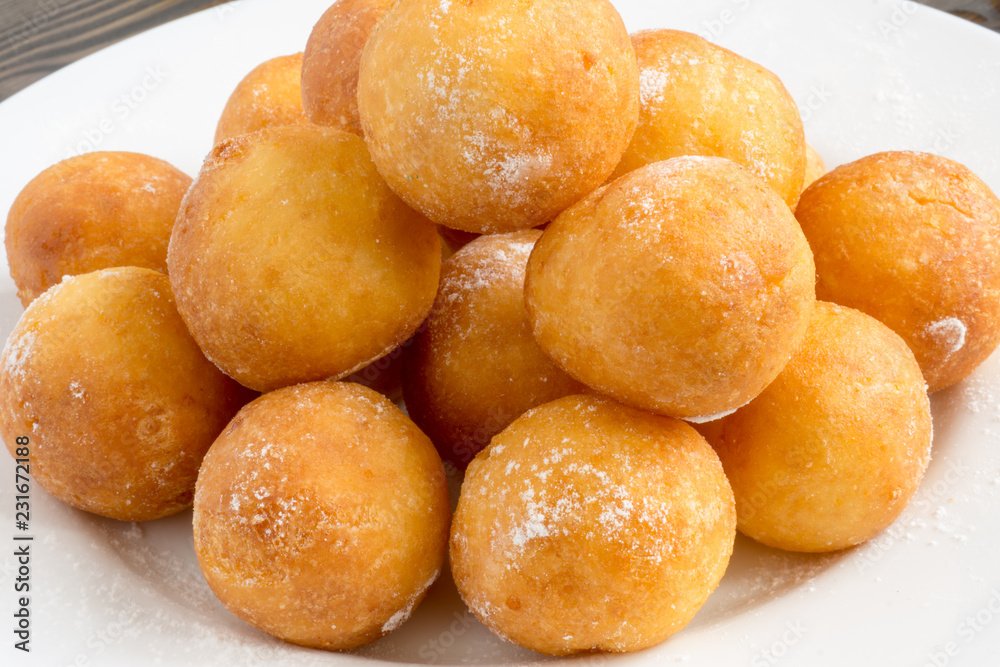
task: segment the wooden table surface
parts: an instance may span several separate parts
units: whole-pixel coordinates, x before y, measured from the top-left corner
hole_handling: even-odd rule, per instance
[[[163,23],[208,7],[223,4],[225,0],[0,0],[0,101],[61,67],[115,42]],[[1000,0],[920,0],[924,4],[947,11],[1000,32]]]

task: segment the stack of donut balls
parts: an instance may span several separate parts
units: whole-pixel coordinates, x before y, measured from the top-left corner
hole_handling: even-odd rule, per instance
[[[193,505],[194,549],[208,585],[236,617],[288,643],[331,650],[358,648],[401,626],[447,566],[471,612],[498,636],[547,655],[634,651],[660,643],[686,626],[726,573],[737,530],[764,545],[797,552],[839,551],[869,540],[901,515],[931,460],[932,425],[928,394],[962,381],[1000,345],[1000,200],[980,178],[950,159],[910,151],[874,154],[828,172],[806,141],[797,106],[774,72],[692,34],[659,28],[631,35],[608,0],[529,0],[520,3],[423,0],[338,0],[316,23],[303,52],[260,64],[237,86],[219,119],[215,143],[194,181],[156,158],[125,152],[86,153],[51,166],[24,187],[6,218],[6,253],[25,312],[5,345],[0,366],[0,429],[9,449],[28,435],[32,474],[51,494],[78,509],[129,522],[163,518]],[[445,467],[464,477],[453,513]]]

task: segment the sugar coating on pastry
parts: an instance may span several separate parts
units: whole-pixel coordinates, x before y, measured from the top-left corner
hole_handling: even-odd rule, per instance
[[[872,155],[834,169],[804,192],[795,213],[813,249],[817,270],[817,297],[861,310],[883,322],[908,342],[919,363],[932,393],[964,379],[1000,345],[1000,199],[968,168],[944,157],[914,152],[889,152]]]
[[[377,174],[360,137],[342,131],[315,126],[284,126],[226,140],[216,146],[188,194],[172,234],[168,261],[178,308],[205,354],[228,374],[250,388],[265,391],[305,381],[343,377],[384,356],[411,336],[429,311],[436,293],[441,259],[440,242],[433,225],[398,199]]]
[[[790,206],[796,201],[802,189],[806,155],[802,121],[795,101],[776,75],[762,66],[693,34],[675,30],[658,29],[638,32],[632,36],[639,68],[641,106],[638,126],[631,142],[615,172],[619,176],[646,164],[683,155],[699,155],[723,157],[734,161],[768,182]]]
[[[362,52],[370,34],[386,9],[392,4],[391,0],[336,0],[320,18],[311,31],[305,48],[301,78],[302,104],[310,121],[320,125],[336,127],[362,135],[357,106],[357,86]]]
[[[621,18],[607,0],[537,0],[520,4],[490,0],[478,2],[441,2],[437,0],[414,0],[394,4],[384,15],[364,48],[358,86],[358,105],[364,135],[378,169],[397,194],[438,224],[470,232],[487,233],[514,231],[545,223],[605,180],[616,166],[633,132],[638,114],[638,77],[633,49]]]
[[[166,275],[152,269],[124,267],[107,269],[64,279],[30,304],[7,341],[0,364],[0,433],[13,456],[18,436],[30,438],[30,471],[33,479],[59,500],[94,514],[127,521],[152,520],[178,512],[191,505],[198,468],[209,446],[248,397],[248,392],[216,369],[201,353],[176,310]]]
[[[853,546],[873,537],[899,516],[919,485],[930,459],[932,432],[930,405],[920,368],[903,340],[884,325],[857,310],[817,301],[806,339],[782,372],[749,406],[701,430],[718,453],[735,492],[739,531],[769,546],[795,551],[826,552]]]
[[[460,593],[478,619],[498,635],[539,652],[556,655],[595,651],[628,652],[656,645],[685,626],[719,583],[732,553],[736,522],[733,495],[717,456],[695,429],[680,421],[639,411],[598,396],[569,396],[532,409],[509,426],[469,465],[454,518],[450,542],[452,571]]]
[[[199,474],[193,518],[195,550],[208,585],[232,613],[264,632],[296,644],[330,650],[351,649],[373,641],[399,627],[411,614],[441,571],[446,553],[450,515],[448,492],[442,463],[430,441],[397,407],[377,392],[353,383],[318,382],[288,387],[265,395],[244,407],[213,445]]]
[[[525,297],[530,326],[540,346],[568,373],[589,386],[634,407],[680,418],[706,418],[743,406],[775,378],[803,338],[814,300],[814,268],[809,247],[788,207],[765,182],[727,159],[685,156],[642,167],[601,188],[557,218],[543,234],[529,260]]]
[[[528,326],[524,303],[524,275],[529,255],[541,232],[534,229],[525,231],[484,236],[470,242],[443,264],[438,296],[424,327],[405,351],[404,395],[409,415],[429,435],[443,457],[462,470],[493,437],[526,410],[559,397],[585,391],[585,387],[567,375],[538,347]]]
[[[5,244],[11,275],[18,289],[18,296],[24,306],[67,275],[76,275],[114,266],[136,266],[166,271],[166,256],[171,230],[182,199],[192,179],[165,161],[144,154],[116,151],[88,153],[66,159],[46,169],[30,181],[17,196],[8,214],[5,230]]]
[[[266,127],[308,123],[303,107],[300,81],[304,54],[298,53],[267,60],[254,68],[239,82],[227,101],[216,127],[214,143],[236,136],[257,131]]]

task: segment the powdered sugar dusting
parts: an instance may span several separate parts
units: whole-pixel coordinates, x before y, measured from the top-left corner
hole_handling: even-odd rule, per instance
[[[410,598],[405,606],[390,617],[383,625],[381,629],[383,633],[388,633],[395,630],[408,620],[417,604],[423,597],[427,590],[435,582],[441,572],[437,569],[423,586],[416,591]]]
[[[412,608],[404,608],[395,613],[382,627],[382,632],[387,633],[391,632],[398,628],[404,622],[408,619],[412,611]]]
[[[304,508],[314,505],[314,501],[298,492],[294,492],[287,476],[279,474],[285,467],[286,447],[281,444],[253,439],[243,445],[234,457],[237,462],[236,473],[220,501],[221,505],[229,510],[228,520],[234,525],[250,529],[269,540],[284,541],[297,539],[300,515]],[[256,580],[246,580],[244,585],[256,585]]]
[[[549,172],[552,166],[552,158],[550,154],[542,150],[517,154],[509,154],[504,157],[496,164],[486,170],[488,182],[493,189],[499,192],[507,192],[522,198],[526,195],[527,187],[531,186],[538,176]]]
[[[546,522],[545,508],[540,503],[534,502],[534,489],[530,488],[521,495],[526,504],[527,521],[516,528],[511,535],[511,542],[517,547],[522,547],[530,540],[541,537],[546,537],[551,534]]]
[[[455,326],[464,323],[462,337],[464,341],[482,322],[482,317],[476,314],[480,307],[488,308],[489,304],[509,293],[523,291],[527,261],[540,234],[536,229],[518,232],[485,236],[473,240],[443,264],[439,290],[428,324],[428,335],[433,339],[444,331],[452,331]]]
[[[484,185],[496,195],[501,195],[514,204],[524,203],[540,178],[552,174],[554,165],[553,158],[543,144],[531,140],[531,132],[516,118],[502,108],[494,108],[488,113],[484,123],[502,128],[495,132],[474,131],[466,136],[461,151],[461,156],[472,172],[482,174]],[[508,132],[519,138],[519,144],[527,148],[520,151],[514,151],[510,142],[502,139]]]
[[[641,104],[645,106],[650,104],[662,102],[664,98],[664,92],[669,82],[670,78],[666,71],[658,68],[642,68],[639,73],[639,82],[640,100]]]
[[[735,413],[740,408],[739,407],[724,411],[713,415],[685,418],[685,421],[697,424],[707,423],[721,419]]]
[[[734,408],[711,415],[685,418],[684,420],[691,423],[700,424],[711,422],[721,419],[733,414],[750,403],[753,399],[750,400]]]
[[[663,222],[677,219],[680,214],[677,209],[685,197],[676,194],[695,192],[700,187],[699,180],[707,169],[711,169],[713,165],[729,162],[717,157],[692,155],[672,158],[651,164],[624,177],[618,184],[631,189],[625,194],[630,202],[629,215],[621,221],[622,229],[631,235],[633,242],[641,245],[658,244],[664,236]],[[674,262],[676,258],[665,253],[665,247],[661,245],[656,249],[662,262]],[[624,186],[625,179],[636,179]]]
[[[740,143],[742,147],[742,154],[749,163],[752,172],[768,180],[773,179],[779,166],[775,161],[774,156],[769,154],[757,136],[756,131],[747,129],[742,132],[740,138]]]
[[[26,373],[26,368],[32,356],[37,336],[34,331],[26,330],[16,336],[12,335],[8,339],[4,352],[4,372],[16,380],[24,380]]]
[[[967,327],[960,319],[953,317],[948,317],[929,324],[925,328],[925,333],[936,345],[944,350],[946,360],[964,347],[967,334]]]
[[[475,257],[470,256],[462,258],[470,260],[462,267],[466,270],[450,273],[442,283],[441,288],[446,301],[453,302],[466,296],[470,293],[496,286],[503,281],[512,278],[517,279],[518,266],[511,261],[506,248],[499,248],[488,254],[481,254]],[[524,268],[520,267],[520,272],[523,276]]]
[[[721,502],[696,491],[695,475],[671,477],[671,493],[647,493],[647,488],[663,488],[663,467],[648,465],[657,446],[650,440],[648,452],[639,447],[609,450],[603,441],[610,436],[592,422],[595,413],[580,405],[571,418],[578,424],[583,423],[589,433],[550,447],[546,453],[539,455],[538,448],[553,444],[526,438],[515,447],[510,433],[503,450],[491,449],[489,460],[478,483],[491,497],[502,515],[491,529],[491,543],[505,555],[508,569],[517,568],[520,557],[537,541],[571,535],[585,536],[587,540],[624,543],[636,558],[658,564],[683,547],[676,541],[691,538],[687,529],[698,530],[693,524],[713,524],[724,510]],[[690,471],[699,470],[695,453],[680,448],[670,455],[678,466]],[[678,515],[686,517],[683,530],[676,525]]]

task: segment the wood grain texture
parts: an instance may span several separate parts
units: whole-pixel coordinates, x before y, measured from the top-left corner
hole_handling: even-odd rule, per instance
[[[101,48],[158,25],[205,8],[221,4],[225,0],[1,0],[0,5],[0,101],[42,77]]]
[[[225,0],[0,0],[0,101],[44,76],[86,55],[118,41],[166,22],[208,7],[223,4]],[[947,11],[989,28],[1000,31],[1000,0],[920,0],[924,4]]]
[[[925,4],[937,8],[996,31],[1000,31],[1000,0],[920,0],[921,4]]]

